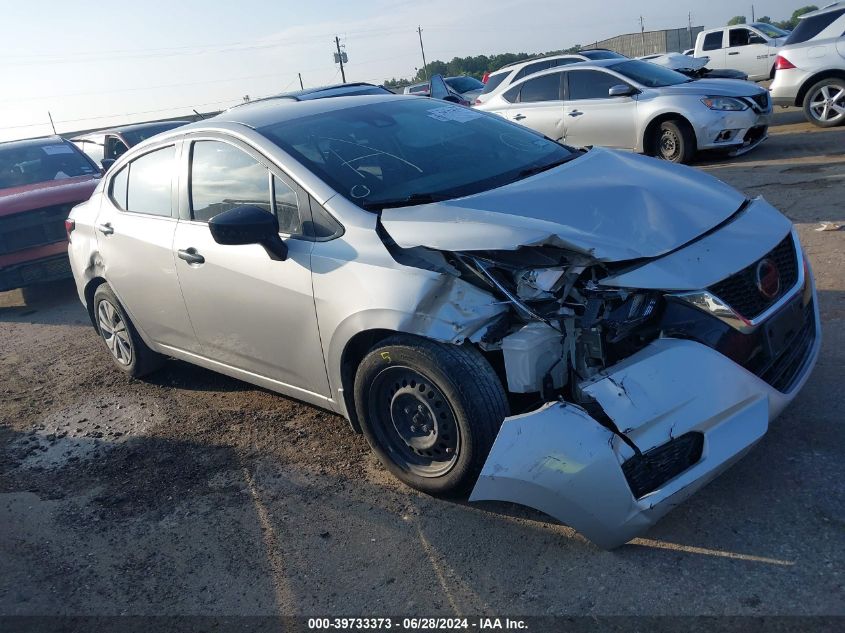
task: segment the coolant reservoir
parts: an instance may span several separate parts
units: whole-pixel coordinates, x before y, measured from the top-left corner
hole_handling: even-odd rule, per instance
[[[555,389],[565,386],[566,364],[563,358],[563,334],[544,323],[534,321],[502,339],[502,347],[509,391],[516,393],[529,393],[541,391],[544,376],[550,372]]]

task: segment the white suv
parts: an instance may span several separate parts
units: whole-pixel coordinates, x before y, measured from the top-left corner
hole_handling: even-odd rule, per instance
[[[489,75],[485,83],[484,89],[475,100],[475,105],[481,105],[495,95],[503,92],[514,83],[527,76],[551,68],[564,65],[586,61],[594,61],[606,59],[625,58],[624,55],[605,49],[581,50],[579,53],[554,55],[528,59],[505,66]]]
[[[798,24],[777,56],[775,78],[770,88],[773,102],[777,105],[803,107],[806,118],[812,123],[821,127],[832,127],[845,123],[845,2],[838,2],[822,9],[802,15]]]

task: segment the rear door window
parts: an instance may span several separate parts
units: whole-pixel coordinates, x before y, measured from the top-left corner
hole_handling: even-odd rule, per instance
[[[560,90],[560,83],[561,73],[551,73],[536,78],[527,80],[522,87],[519,101],[523,103],[549,101],[558,101],[561,99]]]
[[[703,46],[703,51],[717,50],[722,48],[723,32],[721,31],[716,31],[707,34],[704,39]]]
[[[504,80],[510,73],[506,71],[501,73],[491,74],[488,79],[482,92],[482,94],[488,94],[496,89]]]
[[[168,146],[145,154],[131,162],[128,166],[129,173],[128,178],[126,203],[125,209],[130,212],[147,214],[168,217],[172,216],[172,179],[175,167],[175,146]]]
[[[548,60],[542,60],[544,61],[535,62],[527,65],[518,72],[514,78],[515,81],[534,73],[551,68],[552,62]]]
[[[785,43],[787,45],[801,43],[809,40],[815,37],[833,23],[837,19],[845,15],[845,9],[832,11],[819,15],[799,20],[797,26],[789,36]]]

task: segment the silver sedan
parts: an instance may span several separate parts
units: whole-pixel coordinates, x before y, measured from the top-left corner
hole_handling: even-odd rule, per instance
[[[686,163],[700,150],[723,150],[735,155],[753,149],[767,138],[772,109],[767,91],[751,82],[724,79],[694,80],[678,72],[642,60],[616,59],[575,64],[530,75],[477,107],[531,128],[555,140],[576,146],[598,145],[654,155],[670,161]]]
[[[608,149],[575,150],[493,115],[432,99],[388,95],[332,98],[303,102],[267,99],[161,135],[132,148],[114,164],[88,202],[74,209],[68,221],[69,255],[79,294],[116,368],[138,378],[175,357],[334,411],[364,435],[384,466],[403,482],[427,493],[509,501],[535,507],[572,526],[603,547],[615,547],[640,533],[751,449],[806,381],[819,351],[819,319],[812,275],[790,221],[762,199],[750,200],[716,179],[685,167]]]

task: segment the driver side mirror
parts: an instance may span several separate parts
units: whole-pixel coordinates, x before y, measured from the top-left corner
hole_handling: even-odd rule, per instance
[[[638,91],[633,87],[629,85],[622,84],[612,86],[607,93],[611,97],[633,96]]]
[[[221,213],[210,219],[208,223],[209,229],[215,242],[222,245],[237,245],[260,244],[274,260],[283,261],[287,258],[288,248],[279,235],[279,226],[277,217],[266,210],[254,205],[242,205]]]

